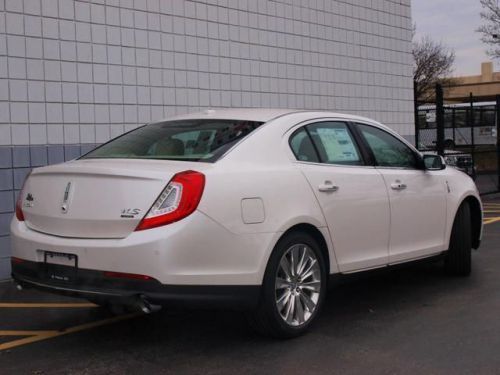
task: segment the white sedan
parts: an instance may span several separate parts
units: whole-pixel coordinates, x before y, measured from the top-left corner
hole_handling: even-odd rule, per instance
[[[467,175],[453,168],[447,168],[439,155],[422,155],[398,134],[377,122],[361,117],[321,111],[254,109],[210,110],[200,114],[185,115],[143,126],[116,138],[76,160],[32,170],[20,194],[11,226],[12,240],[12,276],[21,287],[33,287],[53,292],[79,296],[101,304],[137,306],[146,311],[162,306],[236,307],[246,309],[254,326],[260,331],[276,337],[294,337],[306,331],[319,314],[326,294],[328,277],[335,274],[348,274],[436,256],[443,257],[447,273],[465,276],[471,272],[471,248],[479,248],[482,232],[482,206],[475,184]]]

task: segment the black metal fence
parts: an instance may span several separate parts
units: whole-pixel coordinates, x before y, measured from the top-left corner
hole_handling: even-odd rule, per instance
[[[416,129],[415,134],[417,148],[423,152],[437,153],[443,156],[449,164],[459,168],[473,177],[481,194],[500,192],[500,95],[496,96],[496,101],[482,101],[471,94],[467,101],[455,102],[446,99],[443,94],[443,87],[436,85],[436,103],[415,106]]]

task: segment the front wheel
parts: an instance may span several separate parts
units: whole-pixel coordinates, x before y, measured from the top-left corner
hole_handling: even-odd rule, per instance
[[[259,333],[278,338],[290,338],[298,336],[306,332],[318,315],[322,306],[326,290],[326,266],[324,257],[316,240],[307,233],[295,232],[287,235],[278,242],[270,258],[266,271],[262,288],[262,294],[257,310],[250,315],[250,323]]]
[[[458,276],[468,276],[471,272],[471,252],[472,244],[471,221],[470,207],[468,202],[464,202],[459,208],[454,221],[450,241],[450,246],[445,258],[445,270],[448,274]]]

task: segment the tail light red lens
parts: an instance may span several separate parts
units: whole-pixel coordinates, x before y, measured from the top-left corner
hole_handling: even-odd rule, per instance
[[[162,192],[148,212],[136,228],[137,231],[153,228],[169,224],[182,219],[188,216],[196,210],[202,196],[205,184],[205,176],[199,172],[189,170],[182,172],[176,174]]]
[[[26,182],[29,177],[30,173],[26,176],[23,185],[20,191],[16,202],[15,211],[16,216],[17,220],[21,221],[25,220],[23,211],[22,210],[22,203],[24,198],[25,192],[25,188]]]

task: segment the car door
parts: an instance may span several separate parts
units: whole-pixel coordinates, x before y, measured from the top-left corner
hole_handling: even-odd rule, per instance
[[[377,169],[383,177],[386,185],[390,200],[391,222],[389,256],[389,263],[396,263],[406,260],[430,255],[445,250],[446,206],[446,179],[443,171],[427,171],[419,167],[419,156],[415,151],[394,135],[378,127],[366,124],[355,124],[374,159]]]
[[[297,160],[297,166],[306,177],[317,199],[325,217],[331,237],[339,270],[345,272],[377,267],[386,265],[388,261],[388,253],[390,222],[389,202],[384,181],[379,172],[372,166],[366,165],[366,157],[354,138],[347,122],[333,120],[310,123],[296,130],[290,137],[290,145]]]

